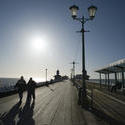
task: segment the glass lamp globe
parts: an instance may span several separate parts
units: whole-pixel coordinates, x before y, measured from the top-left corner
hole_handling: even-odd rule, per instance
[[[88,10],[90,18],[91,19],[93,19],[95,16],[97,9],[97,7],[96,7],[92,5],[92,6],[89,7]]]
[[[69,8],[71,11],[72,17],[75,18],[77,17],[77,12],[79,9],[79,7],[75,5],[74,5]]]

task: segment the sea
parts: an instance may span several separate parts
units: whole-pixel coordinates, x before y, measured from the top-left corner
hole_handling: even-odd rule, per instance
[[[100,83],[100,79],[90,79],[89,82],[98,83]],[[109,82],[111,86],[115,84],[115,79],[109,79]],[[108,80],[102,79],[101,82],[101,84],[107,84],[108,82]],[[122,82],[122,80],[120,79],[117,80],[120,82]]]
[[[1,93],[4,92],[10,91],[16,89],[14,87],[16,83],[19,79],[15,78],[0,78],[0,91]]]

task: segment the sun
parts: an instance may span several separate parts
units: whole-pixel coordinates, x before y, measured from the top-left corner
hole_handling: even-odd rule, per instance
[[[39,50],[43,51],[41,50],[46,50],[47,48],[47,38],[44,36],[35,36],[31,38],[31,44],[32,48],[39,51]]]

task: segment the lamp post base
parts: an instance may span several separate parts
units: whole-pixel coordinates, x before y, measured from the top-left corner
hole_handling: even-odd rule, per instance
[[[83,90],[82,92],[81,90],[81,104],[82,108],[88,109],[89,107],[89,103],[86,95]]]

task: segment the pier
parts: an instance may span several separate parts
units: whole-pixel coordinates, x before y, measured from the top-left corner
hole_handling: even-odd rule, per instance
[[[23,101],[20,105],[18,102],[18,96],[17,94],[2,98],[0,98],[0,122],[4,124],[5,125],[98,125],[102,124],[103,125],[105,122],[96,117],[97,116],[92,113],[82,108],[77,104],[78,97],[77,92],[77,88],[73,86],[71,82],[69,80],[62,82],[58,82],[54,84],[49,85],[49,87],[41,87],[36,89],[36,98],[35,103],[32,103],[32,100],[30,105],[26,104],[26,99],[27,93],[25,92],[24,94]]]

